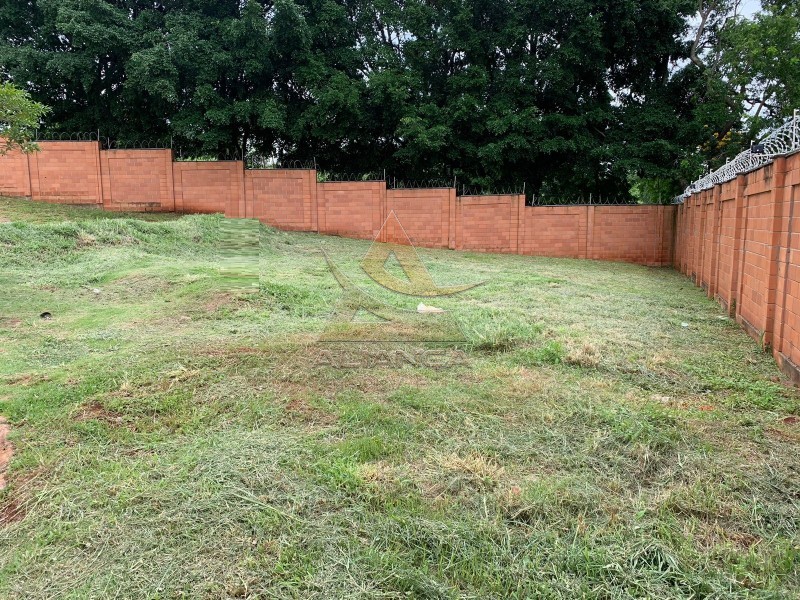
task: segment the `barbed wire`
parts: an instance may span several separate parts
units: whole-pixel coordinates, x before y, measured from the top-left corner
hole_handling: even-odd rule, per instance
[[[99,132],[47,132],[49,131],[42,132],[37,130],[35,134],[35,141],[79,141],[83,142],[90,141],[99,141]]]
[[[245,168],[250,169],[287,169],[310,170],[316,169],[316,163],[315,159],[310,160],[280,159],[271,156],[255,155],[252,154],[245,157]]]
[[[363,173],[355,172],[341,172],[317,171],[317,182],[321,183],[332,182],[378,182],[386,180],[384,172],[367,172]]]
[[[181,148],[173,148],[173,157],[176,162],[203,162],[226,161],[244,161],[244,156],[242,152],[238,150],[234,151],[222,151],[211,153],[195,150],[185,150]]]
[[[668,204],[670,199],[640,199],[629,197],[625,197],[597,194],[590,194],[589,196],[571,197],[554,196],[542,194],[537,195],[535,194],[525,199],[528,206],[624,206]]]
[[[172,139],[155,139],[133,140],[117,140],[106,137],[100,139],[102,149],[111,150],[148,149],[172,149]]]
[[[245,155],[242,151],[207,153],[196,150],[175,149],[172,140],[160,139],[120,140],[100,136],[98,131],[84,132],[36,131],[35,141],[74,141],[78,142],[97,141],[104,150],[131,149],[173,149],[174,160],[186,162],[243,161],[246,169],[283,169],[318,170],[316,160],[283,160],[261,155]],[[708,189],[773,162],[776,157],[800,151],[800,116],[795,109],[793,117],[772,132],[768,136],[721,167],[690,184],[682,193],[667,202],[679,204],[694,193]],[[410,180],[386,177],[385,173],[375,172],[362,173],[318,171],[317,182],[385,181],[388,189],[455,188],[456,181],[437,178]],[[525,199],[528,206],[600,205],[664,204],[663,200],[645,201],[629,198],[604,197],[600,195],[581,198],[552,197],[544,195],[532,195]],[[464,185],[457,189],[458,196],[516,195],[525,193],[525,187],[512,186],[500,188]]]
[[[676,196],[673,200],[673,204],[681,204],[694,193],[709,189],[718,184],[733,180],[739,175],[747,173],[773,162],[776,157],[800,151],[800,113],[795,109],[793,117],[772,132],[760,142],[752,145],[750,149],[743,151],[732,160],[721,167],[690,184],[681,195]]]
[[[455,180],[434,179],[408,180],[403,180],[392,177],[386,180],[388,189],[411,189],[434,188],[454,188],[456,185]]]
[[[521,195],[525,193],[525,186],[514,186],[500,187],[470,186],[462,185],[457,188],[457,196],[485,196],[508,195]]]

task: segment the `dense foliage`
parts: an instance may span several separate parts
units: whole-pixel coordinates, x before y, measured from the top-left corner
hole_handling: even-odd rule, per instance
[[[48,111],[47,107],[32,100],[27,93],[8,83],[0,83],[0,157],[12,150],[32,151],[37,148],[34,139],[36,129],[42,118]]]
[[[465,184],[493,187],[526,184],[527,190],[555,194],[670,194],[695,175],[704,161],[718,159],[758,131],[744,131],[741,126],[749,84],[772,85],[778,108],[759,115],[782,116],[798,92],[770,82],[797,71],[797,61],[760,52],[759,39],[769,33],[797,45],[796,2],[776,4],[761,22],[729,18],[732,8],[723,0],[715,0],[708,18],[701,22],[696,40],[689,24],[698,0],[230,0],[5,0],[0,9],[0,75],[28,89],[35,99],[52,107],[51,130],[95,131],[120,140],[171,138],[186,151],[221,154],[252,152],[284,158],[311,159],[332,170],[373,171],[383,169],[406,178],[457,176]],[[769,15],[785,20],[775,26]]]

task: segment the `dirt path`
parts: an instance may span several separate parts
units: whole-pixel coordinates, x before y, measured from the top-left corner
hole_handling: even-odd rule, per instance
[[[7,439],[7,436],[10,431],[10,426],[4,417],[0,416],[0,490],[4,489],[6,485],[5,473],[9,462],[13,454],[13,447]]]

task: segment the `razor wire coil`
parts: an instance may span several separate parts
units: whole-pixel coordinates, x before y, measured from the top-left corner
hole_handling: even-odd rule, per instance
[[[673,204],[680,204],[693,194],[712,188],[716,185],[730,181],[742,174],[748,173],[773,162],[778,157],[800,151],[800,116],[796,110],[793,117],[772,132],[757,144],[739,154],[735,158],[716,170],[707,174],[689,185],[684,192],[673,199]]]

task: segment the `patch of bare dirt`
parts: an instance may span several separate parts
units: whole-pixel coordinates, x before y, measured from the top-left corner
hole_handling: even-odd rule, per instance
[[[795,433],[774,428],[765,428],[764,431],[768,436],[782,440],[794,442],[800,442],[800,435],[796,434]]]
[[[211,296],[213,297],[204,303],[203,310],[209,313],[213,313],[222,307],[236,301],[237,299],[232,293],[218,293]]]
[[[290,400],[285,406],[285,416],[282,420],[285,424],[292,423],[299,423],[312,426],[315,425],[322,426],[334,424],[338,418],[334,415],[311,405],[304,399],[299,396]]]
[[[83,421],[96,420],[104,422],[115,427],[119,427],[124,425],[124,419],[122,414],[108,410],[98,402],[94,401],[80,407],[78,414],[74,417],[76,421]]]
[[[21,318],[4,317],[0,317],[0,327],[10,329],[18,327],[22,322]]]
[[[35,374],[25,373],[19,373],[6,377],[5,383],[9,385],[16,385],[27,386],[36,384],[48,380],[48,377]]]
[[[0,505],[0,526],[2,526],[22,520],[24,517],[26,512],[24,506],[20,504],[12,498]]]
[[[6,481],[5,474],[9,463],[13,455],[13,447],[7,438],[7,437],[10,432],[10,426],[4,417],[0,416],[0,491],[6,487]]]

